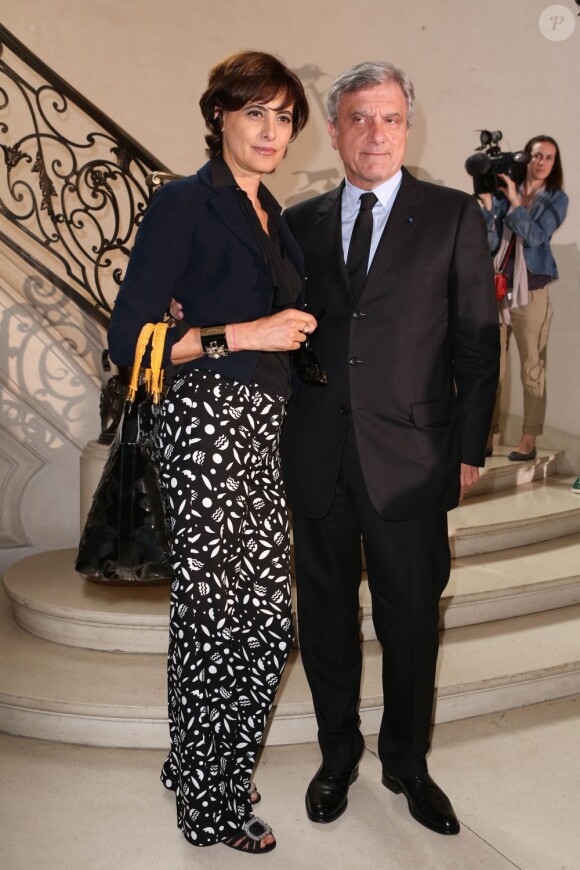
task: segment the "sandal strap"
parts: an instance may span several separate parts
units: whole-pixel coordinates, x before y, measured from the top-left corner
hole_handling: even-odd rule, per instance
[[[266,836],[273,833],[272,828],[262,819],[256,816],[251,816],[246,820],[242,826],[242,831],[251,839],[255,841],[261,841]]]

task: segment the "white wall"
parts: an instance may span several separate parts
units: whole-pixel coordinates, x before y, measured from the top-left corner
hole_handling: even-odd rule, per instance
[[[102,331],[47,281],[38,277],[12,253],[3,251],[0,261],[0,575],[12,561],[40,550],[77,545],[79,534],[79,457],[86,443],[99,434],[98,403],[100,384],[97,374],[104,337]]]
[[[0,0],[0,18],[7,28],[174,171],[188,174],[204,161],[203,127],[197,105],[210,66],[228,53],[243,48],[261,48],[279,54],[302,75],[312,101],[312,120],[269,186],[284,201],[333,186],[340,176],[336,154],[328,146],[321,100],[332,78],[345,66],[364,59],[388,59],[405,68],[414,79],[418,100],[417,120],[410,135],[407,164],[422,177],[471,191],[471,182],[462,165],[478,142],[478,128],[503,129],[505,148],[519,149],[532,134],[548,133],[560,142],[571,205],[567,220],[553,240],[562,278],[552,291],[555,314],[549,348],[548,423],[556,440],[560,429],[574,437],[566,440],[569,470],[580,467],[580,281],[580,175],[577,166],[580,125],[577,96],[580,67],[580,17],[573,36],[562,42],[549,41],[540,31],[537,19],[549,4],[543,0],[439,0],[435,3],[424,0],[360,0],[354,4],[333,0],[293,0],[292,4],[271,0],[17,0]],[[511,417],[522,412],[521,390],[516,377],[504,396]],[[579,10],[571,0],[564,0],[575,16]]]

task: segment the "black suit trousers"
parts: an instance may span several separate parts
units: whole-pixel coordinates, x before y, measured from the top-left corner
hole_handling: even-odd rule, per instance
[[[302,659],[313,697],[324,764],[334,769],[348,769],[355,765],[363,748],[358,712],[362,664],[359,621],[359,589],[362,570],[361,537],[363,542],[376,636],[382,647],[382,674],[384,710],[377,748],[385,770],[399,777],[421,775],[426,769],[438,647],[439,600],[449,578],[450,562],[446,512],[433,517],[399,522],[386,521],[377,513],[369,499],[358,456],[353,428],[348,426],[334,500],[329,513],[319,520],[293,514],[298,606],[298,626]]]

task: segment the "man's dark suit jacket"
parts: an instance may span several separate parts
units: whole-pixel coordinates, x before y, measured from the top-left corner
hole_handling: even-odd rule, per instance
[[[341,188],[289,208],[285,217],[306,258],[306,302],[313,315],[325,311],[310,344],[330,379],[327,387],[300,385],[290,404],[281,440],[285,482],[291,509],[309,517],[324,517],[332,503],[348,421],[353,422],[361,465],[370,498],[381,517],[393,521],[432,516],[457,506],[460,486],[460,461],[475,466],[484,465],[484,454],[498,377],[499,351],[498,315],[485,224],[477,201],[466,193],[418,181],[404,169],[401,186],[369,271],[360,300],[353,300],[344,263],[341,238]]]

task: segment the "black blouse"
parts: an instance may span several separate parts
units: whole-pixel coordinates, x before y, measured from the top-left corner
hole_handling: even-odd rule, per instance
[[[268,216],[268,234],[264,231],[257,214],[247,195],[237,184],[227,164],[222,160],[212,160],[212,179],[215,186],[234,186],[239,194],[241,208],[255,233],[264,260],[270,264],[272,275],[272,313],[274,314],[286,308],[296,307],[302,288],[300,275],[293,263],[287,255],[280,240],[279,229],[281,218],[281,210],[270,203],[260,202]],[[276,397],[281,396],[287,400],[291,393],[291,381],[289,357],[288,352],[263,352],[254,371],[253,380],[266,394]]]

